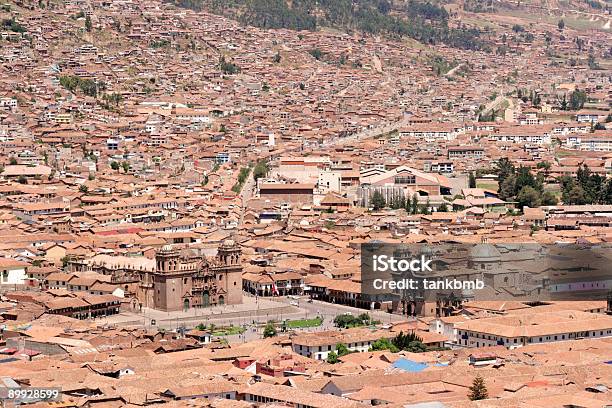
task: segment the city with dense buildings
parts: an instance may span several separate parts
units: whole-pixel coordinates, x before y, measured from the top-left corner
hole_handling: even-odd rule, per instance
[[[317,0],[0,0],[0,406],[55,407],[352,408],[383,405],[389,408],[604,408],[612,405],[612,173],[612,4],[607,0]],[[436,293],[434,300],[395,293],[380,298],[364,290],[363,245],[465,247],[465,259],[450,251],[438,260],[437,274],[453,269],[487,283],[487,299],[467,291]],[[553,247],[593,250],[575,266],[562,256],[547,264],[541,254]],[[569,273],[588,275],[588,287],[572,288]],[[574,297],[554,297],[560,290],[580,294]]]

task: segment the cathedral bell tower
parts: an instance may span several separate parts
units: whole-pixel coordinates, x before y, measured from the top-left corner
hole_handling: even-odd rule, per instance
[[[218,247],[217,256],[217,262],[219,266],[240,266],[241,250],[239,246],[232,240],[226,240]]]
[[[217,249],[217,253],[214,264],[211,270],[216,276],[218,284],[217,293],[217,304],[237,304],[242,303],[242,275],[241,252],[241,248],[235,241],[228,239],[221,243]]]
[[[163,273],[167,273],[178,270],[179,260],[179,254],[178,250],[174,249],[169,245],[164,245],[161,250],[156,253],[156,271],[158,274]]]

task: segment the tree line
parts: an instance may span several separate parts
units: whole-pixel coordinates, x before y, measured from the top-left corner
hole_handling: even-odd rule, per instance
[[[526,206],[534,208],[543,205],[556,205],[558,200],[554,193],[544,190],[544,180],[551,166],[549,162],[541,162],[537,164],[537,173],[534,175],[529,168],[523,166],[515,167],[513,163],[505,157],[496,162],[495,171],[498,177],[498,193],[500,199],[505,200],[516,201],[521,209]],[[576,205],[591,204],[612,204],[612,180],[591,171],[587,165],[583,163],[579,166],[575,177],[569,176],[562,176],[557,179],[561,189],[561,199],[564,204]]]
[[[496,162],[496,172],[498,176],[498,190],[499,198],[505,201],[516,201],[521,209],[526,206],[533,208],[542,205],[555,205],[558,201],[555,195],[549,191],[544,191],[544,184],[545,176],[543,172],[538,172],[535,176],[528,167],[522,166],[516,168],[512,162],[506,158],[502,158]],[[538,165],[540,169],[546,171],[550,169],[550,164],[545,161]]]
[[[78,89],[86,95],[92,97],[97,97],[98,93],[106,89],[106,84],[102,81],[95,81],[91,79],[83,79],[77,76],[73,75],[65,75],[60,77],[60,85],[68,90],[73,93]]]
[[[567,204],[583,205],[584,204],[612,204],[612,179],[608,179],[592,172],[586,164],[581,164],[578,169],[575,178],[568,176],[562,176],[559,180],[561,186],[562,198],[563,202]]]
[[[165,0],[177,6],[198,11],[205,10],[238,20],[244,24],[267,29],[277,29],[281,28],[313,31],[323,26],[329,26],[350,32],[355,30],[370,34],[381,35],[394,38],[409,37],[428,44],[444,43],[456,48],[481,50],[488,47],[480,36],[480,29],[464,27],[454,28],[448,26],[448,12],[442,7],[429,1],[413,0],[394,6],[390,0],[306,0],[290,2],[283,0]]]

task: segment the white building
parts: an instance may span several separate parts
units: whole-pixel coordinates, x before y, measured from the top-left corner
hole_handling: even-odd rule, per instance
[[[423,124],[414,125],[408,128],[402,129],[398,132],[400,138],[411,137],[428,140],[453,140],[460,134],[465,133],[465,128],[458,126],[451,125],[443,123],[429,123]]]
[[[323,171],[319,173],[317,185],[320,194],[326,194],[329,192],[341,193],[341,172],[333,171]]]
[[[17,100],[18,99],[10,98],[0,98],[0,109],[5,109],[12,110],[16,109],[18,105]]]
[[[589,134],[573,134],[566,136],[565,143],[566,146],[571,149],[576,149],[590,151],[612,151],[612,132],[603,131]]]
[[[550,312],[515,315],[478,319],[463,323],[457,324],[457,344],[469,347],[483,347],[501,345],[511,349],[535,343],[543,343],[573,340],[587,338],[612,337],[612,317],[603,314],[573,311]]]
[[[357,352],[367,352],[375,341],[385,337],[391,337],[388,332],[377,332],[366,329],[348,329],[341,332],[332,331],[328,332],[310,333],[297,336],[293,339],[292,348],[295,353],[318,360],[325,360],[332,351],[336,352],[336,348],[338,344],[344,344],[350,351]]]
[[[177,120],[185,121],[193,123],[210,123],[211,119],[208,111],[199,109],[183,108],[175,108],[175,116]]]
[[[27,268],[29,264],[24,262],[13,259],[7,258],[0,258],[0,285],[20,285],[24,284],[27,277]]]

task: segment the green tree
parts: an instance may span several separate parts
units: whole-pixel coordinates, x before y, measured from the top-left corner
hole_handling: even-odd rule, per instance
[[[512,174],[504,179],[499,185],[498,192],[499,198],[503,200],[507,200],[513,197],[515,192],[516,175]]]
[[[562,19],[558,21],[558,26],[559,30],[563,30],[565,26],[565,23],[563,19]]]
[[[426,351],[426,347],[423,343],[421,338],[413,332],[411,332],[404,334],[402,330],[397,336],[392,339],[392,343],[398,350],[402,350],[412,352],[422,352]]]
[[[125,173],[127,173],[129,170],[130,165],[129,164],[127,161],[123,161],[121,164],[122,167]]]
[[[23,184],[27,184],[27,179],[24,175],[20,175],[18,178],[18,183]]]
[[[10,157],[9,162],[10,165],[17,165],[18,163],[16,158],[14,157]]]
[[[67,255],[61,258],[62,266],[65,269],[67,267],[71,260],[72,259],[70,255]]]
[[[92,28],[92,22],[90,16],[88,15],[85,20],[85,28],[87,32],[91,32]]]
[[[447,212],[449,211],[446,202],[443,202],[438,208],[437,212]]]
[[[476,188],[476,178],[473,172],[470,172],[469,175],[469,179],[468,184],[469,188]]]
[[[370,351],[379,351],[388,350],[393,353],[395,353],[399,351],[399,350],[392,342],[392,341],[386,338],[383,338],[378,340],[371,344]]]
[[[259,160],[256,165],[253,172],[253,177],[256,181],[257,180],[266,176],[269,170],[268,163],[264,160]]]
[[[343,314],[339,315],[334,318],[334,323],[337,327],[342,328],[348,328],[360,326],[364,326],[373,323],[368,313],[363,313],[356,317],[352,315],[348,314]]]
[[[263,337],[266,338],[273,337],[277,335],[277,331],[273,322],[268,322],[265,327],[263,333]]]
[[[569,102],[567,101],[567,97],[564,93],[563,98],[560,104],[560,109],[565,111],[569,109]]]
[[[85,184],[81,184],[79,187],[79,191],[82,193],[88,193],[88,188]]]
[[[347,347],[346,345],[342,343],[338,343],[336,346],[336,352],[338,356],[339,357],[341,357],[350,354],[351,352]]]
[[[413,196],[411,206],[411,213],[413,214],[417,214],[418,212],[418,197],[419,197],[417,193],[416,192]]]
[[[422,205],[420,210],[421,214],[427,215],[431,213],[430,208],[430,202],[428,197],[426,204]]]
[[[515,172],[515,168],[511,161],[507,158],[501,158],[495,163],[495,167],[494,171],[495,171],[498,177],[498,182],[501,187],[506,178],[514,174]]]
[[[550,162],[546,161],[540,161],[542,162],[538,162],[536,166],[538,170],[539,169],[543,170],[546,172],[550,171],[551,167],[551,166]]]
[[[473,401],[478,400],[483,400],[488,398],[488,391],[485,384],[484,379],[479,375],[474,378],[472,385],[469,389],[470,389],[470,393],[468,395],[469,399]]]
[[[558,204],[558,200],[556,196],[551,192],[547,191],[542,194],[541,205],[545,205],[548,206],[552,205],[556,205]]]
[[[338,357],[338,356],[334,351],[330,351],[332,352],[329,352],[326,361],[330,364],[335,364],[339,362]]]
[[[371,203],[374,210],[377,211],[385,207],[386,203],[384,198],[382,194],[377,190],[375,190],[372,196]]]
[[[588,201],[584,190],[580,185],[576,185],[578,186],[575,186],[569,191],[567,204],[579,205],[583,205],[588,203]]]
[[[309,50],[310,55],[317,60],[321,60],[322,56],[323,58],[323,53],[320,49],[316,48],[314,49]]]
[[[540,190],[540,186],[537,179],[533,175],[528,167],[520,166],[516,172],[515,191],[516,195],[523,187],[528,186],[532,187],[537,190]]]
[[[577,89],[570,94],[569,106],[571,110],[577,110],[582,109],[584,105],[587,100],[587,96],[586,92]]]
[[[527,206],[532,208],[539,207],[541,203],[540,194],[534,187],[528,186],[524,186],[520,191],[516,197],[520,208]]]
[[[233,63],[226,61],[225,57],[221,56],[219,60],[219,67],[222,72],[223,73],[227,75],[232,75],[240,72],[241,70],[238,66]]]
[[[412,205],[410,196],[406,196],[405,199],[405,204],[404,208],[407,214],[411,214],[412,209]]]
[[[118,162],[114,161],[111,161],[110,165],[111,169],[116,171],[118,170],[120,166]]]
[[[279,52],[278,52],[274,55],[273,60],[273,62],[277,64],[281,62],[281,56]]]

